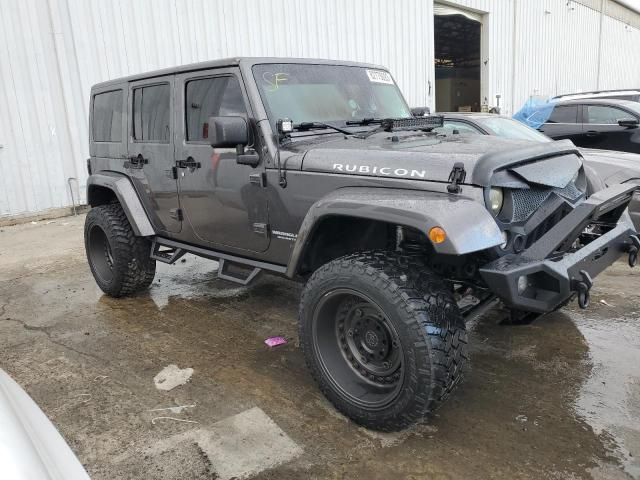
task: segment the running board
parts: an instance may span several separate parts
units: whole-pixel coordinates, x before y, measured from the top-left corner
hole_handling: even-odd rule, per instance
[[[155,237],[152,242],[151,254],[151,258],[164,263],[171,264],[175,263],[179,259],[185,254],[187,253],[186,250],[176,246],[167,246],[159,243]]]
[[[243,276],[238,272],[231,272],[230,267],[234,267],[234,266],[247,269],[247,266],[223,259],[219,259],[218,278],[236,283],[245,286],[252,282],[255,278],[262,270],[261,268],[255,267],[245,276]]]

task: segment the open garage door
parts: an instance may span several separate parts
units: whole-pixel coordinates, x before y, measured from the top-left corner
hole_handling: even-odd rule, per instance
[[[480,111],[481,103],[481,73],[480,69],[481,57],[481,36],[482,18],[479,14],[447,5],[434,4],[434,48],[436,91],[436,110],[440,112],[453,111]]]

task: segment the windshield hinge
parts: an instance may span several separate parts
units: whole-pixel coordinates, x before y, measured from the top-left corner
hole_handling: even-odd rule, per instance
[[[464,163],[460,162],[456,162],[453,167],[452,171],[450,173],[448,180],[450,183],[447,187],[447,192],[452,193],[459,194],[462,190],[460,184],[465,182],[466,176],[466,172],[464,167]]]

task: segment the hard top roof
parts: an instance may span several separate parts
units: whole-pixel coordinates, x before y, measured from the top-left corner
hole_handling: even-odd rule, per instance
[[[250,68],[254,65],[258,64],[281,63],[330,65],[353,66],[381,69],[387,68],[379,65],[357,62],[339,60],[304,58],[280,57],[231,57],[226,58],[177,66],[113,79],[93,85],[96,87],[101,87],[146,79],[173,74],[216,68],[240,66]]]

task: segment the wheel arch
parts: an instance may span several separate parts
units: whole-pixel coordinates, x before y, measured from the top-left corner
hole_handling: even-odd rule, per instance
[[[381,247],[375,244],[378,240],[374,234],[384,228],[403,227],[417,233],[436,254],[462,255],[500,245],[503,241],[499,227],[484,206],[472,199],[434,192],[377,188],[350,187],[334,191],[312,205],[304,219],[300,228],[286,272],[287,276],[294,277],[303,274],[315,249],[324,247],[319,239],[335,230],[344,238],[354,234],[363,239],[359,248],[349,251],[338,251],[329,261],[347,253]],[[443,227],[448,237],[443,243],[433,244],[427,238],[428,231],[435,226]],[[327,234],[327,226],[332,227]],[[336,224],[342,227],[336,230]]]
[[[151,236],[155,235],[155,231],[139,198],[130,180],[124,175],[113,172],[102,172],[91,175],[87,181],[87,202],[92,207],[112,203],[116,201],[121,205],[129,221],[136,236]]]

